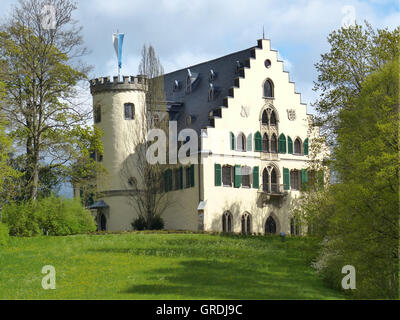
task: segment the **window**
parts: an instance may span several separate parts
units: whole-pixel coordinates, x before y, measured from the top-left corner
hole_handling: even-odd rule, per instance
[[[276,116],[274,111],[272,111],[270,117],[270,124],[271,126],[275,126],[277,121],[276,120]]]
[[[180,173],[179,169],[174,169],[174,179],[173,190],[177,190],[180,189]]]
[[[154,114],[153,117],[153,125],[154,127],[158,127],[159,126],[160,118],[158,114]]]
[[[291,218],[290,221],[290,231],[291,235],[300,235],[300,229],[299,225],[296,220],[296,218]]]
[[[223,166],[222,171],[222,181],[224,186],[232,186],[232,167],[230,166]]]
[[[215,80],[216,78],[216,74],[214,70],[212,69],[210,69],[209,81],[211,82]]]
[[[244,134],[243,133],[239,133],[237,137],[237,151],[246,151],[246,139]]]
[[[191,79],[190,75],[188,75],[186,81],[186,92],[189,93],[191,92]]]
[[[269,216],[266,222],[265,227],[265,233],[268,234],[275,234],[276,232],[276,223],[272,216]]]
[[[166,169],[168,170],[164,171],[164,192],[168,192],[172,190],[173,185],[172,180],[172,170],[170,169]]]
[[[293,144],[292,140],[290,136],[287,137],[288,147],[288,152],[289,154],[293,154]]]
[[[174,91],[178,91],[180,88],[180,82],[178,80],[174,80],[173,92]]]
[[[242,172],[241,171],[242,179],[242,186],[245,187],[249,187],[250,189],[250,180],[251,168],[246,166],[245,166],[241,168]]]
[[[231,131],[230,134],[230,144],[231,150],[235,150],[235,137],[233,133]]]
[[[279,137],[279,151],[280,153],[285,154],[286,152],[286,138],[284,134],[282,132],[281,135]]]
[[[275,134],[273,134],[271,138],[271,152],[273,153],[277,153],[277,139]]]
[[[233,223],[233,219],[232,214],[228,211],[222,215],[222,231],[225,232],[232,232],[233,228],[232,227]]]
[[[102,106],[99,105],[95,106],[94,111],[94,122],[97,123],[101,122],[101,107]]]
[[[214,99],[214,87],[212,83],[209,84],[208,100],[209,101],[213,101]]]
[[[290,170],[290,184],[292,189],[295,190],[299,190],[300,188],[300,171],[296,170],[292,170],[291,172]]]
[[[268,119],[269,121],[268,116],[267,110],[264,110],[262,114],[262,124],[264,125],[268,125]]]
[[[297,138],[294,143],[294,154],[301,154],[301,143],[299,138]]]
[[[263,174],[263,191],[268,192],[269,192],[270,188],[269,187],[269,174],[267,169],[265,168],[264,167]]]
[[[247,137],[246,146],[246,150],[248,151],[252,151],[252,134],[250,133]]]
[[[260,132],[256,132],[254,136],[254,140],[255,146],[254,148],[257,153],[257,151],[261,152],[262,150],[262,140]]]
[[[271,80],[267,79],[264,83],[264,97],[269,98],[273,98],[273,84]]]
[[[279,192],[279,186],[278,182],[277,175],[275,168],[272,168],[271,173],[271,192],[275,193]]]
[[[134,112],[135,114],[134,108],[134,104],[132,103],[125,103],[124,106],[124,115],[126,120],[133,120],[134,118]]]
[[[263,152],[269,152],[269,141],[267,133],[264,133],[263,140],[262,139],[263,148]]]
[[[242,234],[251,234],[251,219],[250,214],[246,212],[242,216]]]
[[[191,186],[191,172],[190,167],[186,167],[185,170],[185,188],[190,188]]]
[[[270,68],[271,66],[271,62],[268,58],[266,61],[265,59],[265,66],[266,68]]]

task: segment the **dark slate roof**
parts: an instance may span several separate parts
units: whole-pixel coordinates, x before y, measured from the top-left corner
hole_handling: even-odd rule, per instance
[[[230,95],[229,89],[235,86],[235,79],[243,75],[243,70],[237,70],[237,60],[242,67],[248,66],[248,61],[257,46],[240,51],[212,60],[169,73],[164,75],[164,88],[168,105],[168,109],[171,110],[170,115],[171,119],[178,121],[178,130],[185,128],[191,128],[195,130],[200,134],[201,129],[211,125],[213,127],[213,120],[209,121],[209,115],[210,111],[214,111],[215,116],[221,115],[219,108],[224,108],[224,98]],[[212,82],[216,92],[214,101],[208,101],[208,96],[210,85],[209,77],[211,68],[216,74],[216,78]],[[186,93],[186,84],[188,73],[189,68],[192,74],[191,80],[193,89],[191,93]],[[186,119],[188,115],[195,117],[190,126],[186,126]],[[175,80],[179,80],[180,86],[179,90],[174,90],[174,84]]]

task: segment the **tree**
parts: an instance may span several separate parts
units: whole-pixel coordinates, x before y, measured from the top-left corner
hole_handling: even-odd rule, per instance
[[[400,40],[400,26],[391,32],[386,28],[375,30],[366,21],[366,27],[357,24],[348,28],[343,27],[337,31],[333,31],[328,37],[328,42],[331,48],[329,52],[321,55],[321,59],[315,66],[318,72],[318,81],[314,83],[314,90],[320,92],[320,98],[316,101],[314,105],[319,114],[318,119],[318,124],[323,125],[324,132],[328,135],[328,142],[334,145],[337,127],[338,112],[345,107],[350,98],[359,94],[363,83],[367,76],[381,67],[386,63],[399,56]]]
[[[19,174],[9,165],[9,158],[12,146],[12,140],[7,134],[5,130],[5,126],[4,119],[0,116],[0,197],[3,201],[9,198],[10,192],[6,186],[8,181],[12,179],[18,178]],[[0,104],[2,98],[4,95],[4,83],[0,82]]]
[[[147,83],[146,98],[143,102],[144,108],[139,108],[139,114],[136,118],[135,129],[133,133],[133,142],[129,139],[125,139],[126,147],[128,151],[134,144],[135,149],[134,152],[124,163],[121,170],[121,178],[125,183],[125,188],[132,190],[129,197],[130,202],[140,221],[144,221],[145,227],[150,229],[154,224],[160,220],[163,213],[169,205],[169,198],[162,185],[164,178],[164,173],[167,166],[159,163],[151,164],[147,161],[147,152],[149,145],[147,137],[149,131],[155,128],[167,131],[169,117],[166,111],[165,102],[163,68],[151,44],[148,48],[144,44],[142,52],[141,62],[139,66],[139,74],[144,76],[148,79]]]
[[[351,98],[343,109],[338,112],[337,144],[333,150],[333,166],[338,174],[339,183],[320,193],[309,193],[305,199],[300,211],[317,226],[316,235],[324,238],[322,251],[316,265],[331,285],[340,288],[341,268],[346,265],[353,265],[357,273],[357,290],[351,293],[357,298],[388,298],[393,299],[398,297],[399,235],[399,180],[400,172],[398,136],[399,84],[399,61],[395,59],[371,74],[363,81],[359,95]]]
[[[51,168],[60,168],[76,160],[75,154],[70,146],[76,141],[75,128],[83,124],[91,118],[91,109],[85,110],[76,99],[79,95],[78,85],[81,80],[85,80],[89,67],[83,64],[79,60],[87,51],[83,44],[81,30],[72,18],[72,14],[76,7],[72,0],[20,0],[18,5],[1,29],[0,36],[0,45],[1,63],[5,65],[5,70],[0,72],[0,78],[4,81],[6,95],[1,110],[8,119],[11,133],[18,145],[25,148],[26,160],[27,198],[36,199],[38,195],[39,184],[40,164],[44,159],[51,159]],[[50,5],[54,10],[54,24],[47,29],[43,8]]]

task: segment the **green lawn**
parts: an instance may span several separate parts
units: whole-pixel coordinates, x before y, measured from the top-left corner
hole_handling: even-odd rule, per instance
[[[283,242],[277,237],[256,237],[201,234],[133,233],[123,234],[86,235],[59,237],[11,238],[8,248],[0,247],[0,299],[340,299],[344,298],[342,293],[326,288],[310,266],[310,248],[314,248],[312,240],[303,238],[290,238]],[[56,290],[43,290],[41,284],[43,275],[40,271],[44,265],[53,265],[56,270]]]

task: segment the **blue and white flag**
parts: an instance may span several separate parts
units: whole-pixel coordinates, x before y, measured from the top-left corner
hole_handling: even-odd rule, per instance
[[[120,33],[115,34],[115,32],[112,36],[112,39],[115,51],[117,55],[118,61],[118,67],[121,68],[122,66],[122,47],[124,36],[124,34],[118,34]]]

